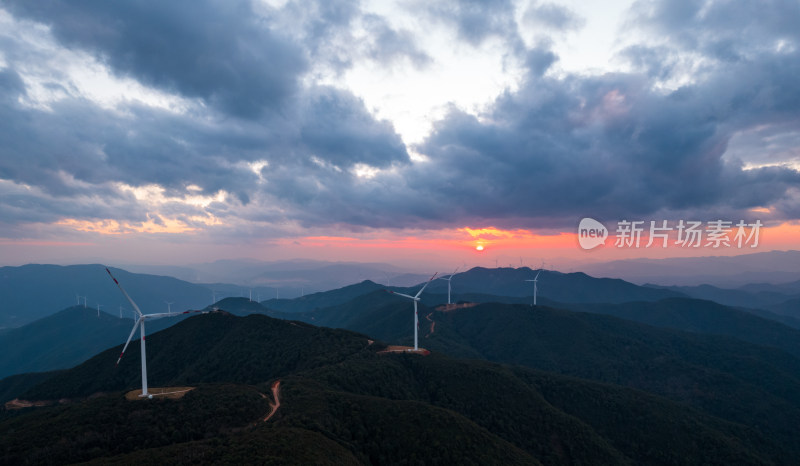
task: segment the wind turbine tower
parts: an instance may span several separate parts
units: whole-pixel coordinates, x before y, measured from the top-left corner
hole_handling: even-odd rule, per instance
[[[543,269],[544,264],[543,260],[542,265],[542,266],[537,273],[533,280],[529,279],[524,281],[529,282],[533,282],[534,286],[533,302],[532,306],[533,306],[537,305],[538,279],[538,278],[540,274]]]
[[[414,351],[418,351],[418,301],[420,301],[420,296],[426,287],[435,279],[437,274],[435,273],[427,283],[421,288],[417,294],[413,296],[401,293],[395,292],[391,290],[386,290],[390,293],[398,295],[412,300],[414,304]]]
[[[451,281],[453,277],[457,271],[459,267],[457,267],[454,271],[448,278],[440,277],[440,279],[446,280],[448,283],[448,305],[451,304]]]
[[[142,394],[139,396],[144,397],[152,398],[152,395],[148,393],[146,359],[145,332],[145,321],[149,319],[156,319],[158,318],[171,316],[174,314],[168,313],[143,314],[136,303],[132,299],[113,275],[107,267],[106,270],[107,272],[134,309],[137,317],[132,330],[120,355],[116,364],[118,365],[122,358],[138,326],[140,330],[141,342],[140,348],[141,352]],[[175,315],[201,312],[203,311],[185,311]]]

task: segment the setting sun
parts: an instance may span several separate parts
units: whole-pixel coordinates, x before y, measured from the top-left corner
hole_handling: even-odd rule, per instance
[[[484,246],[482,245],[477,245],[476,248],[477,251],[482,251],[484,250]]]

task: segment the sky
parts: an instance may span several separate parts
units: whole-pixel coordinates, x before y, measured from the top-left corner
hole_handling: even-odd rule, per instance
[[[800,79],[800,3],[793,1],[736,1],[641,0],[635,1],[291,1],[5,1],[0,11],[0,264],[105,262],[151,264],[183,264],[235,258],[389,262],[410,267],[567,264],[638,257],[731,255],[776,249],[796,249],[800,235]],[[578,226],[583,218],[596,219],[609,230],[605,244],[591,250],[581,247]],[[680,221],[697,221],[705,236],[699,246],[680,245]],[[643,243],[625,242],[624,222],[643,222]],[[667,225],[670,240],[645,247],[652,227]],[[710,241],[715,220],[724,222],[729,245]],[[736,244],[737,224],[741,224],[745,245]]]

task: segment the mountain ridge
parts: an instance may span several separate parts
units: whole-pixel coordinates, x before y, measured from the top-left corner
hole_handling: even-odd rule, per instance
[[[785,462],[797,457],[797,451],[784,448],[753,429],[737,425],[652,394],[544,372],[481,361],[455,360],[442,355],[379,354],[380,342],[369,343],[364,335],[280,321],[259,315],[241,317],[219,312],[194,316],[149,337],[148,361],[154,380],[169,384],[192,382],[197,388],[178,400],[162,399],[127,401],[117,389],[137,386],[138,360],[122,360],[119,378],[108,372],[118,350],[114,347],[28,391],[28,395],[77,396],[106,393],[64,405],[31,409],[13,414],[0,413],[0,429],[9,433],[0,439],[3,462],[157,461],[248,462],[267,457],[290,464],[301,464],[327,450],[331,462],[362,464],[424,460],[444,464],[478,462],[484,464],[569,464],[601,461],[606,464],[741,463]],[[263,396],[277,377],[281,380],[281,406],[268,423],[261,420],[269,404]],[[569,403],[573,394],[580,394],[582,404]],[[261,357],[239,360],[242,354],[257,354]],[[301,368],[291,361],[306,361]],[[630,428],[644,424],[652,429]]]

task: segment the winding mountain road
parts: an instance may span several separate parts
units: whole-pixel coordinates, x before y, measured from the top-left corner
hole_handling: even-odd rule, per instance
[[[432,314],[432,312],[426,315],[426,319],[431,322],[430,331],[426,336],[426,338],[428,337],[435,332],[435,324],[436,322],[431,318]]]
[[[277,411],[280,406],[280,380],[276,380],[272,385],[271,391],[273,396],[274,402],[270,402],[271,410],[263,420],[265,422],[269,420]]]

